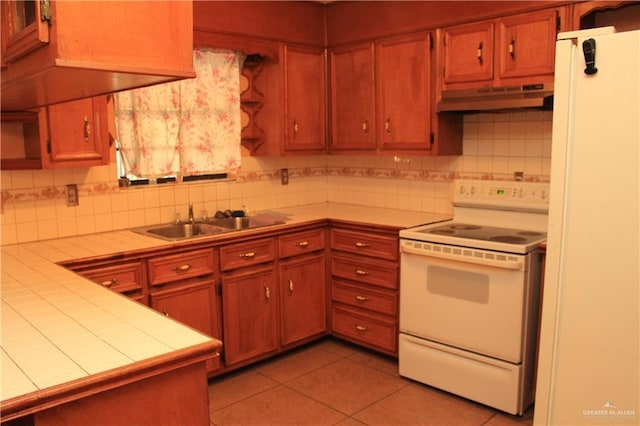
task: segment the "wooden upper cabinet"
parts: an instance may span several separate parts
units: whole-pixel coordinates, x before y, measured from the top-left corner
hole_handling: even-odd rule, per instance
[[[636,1],[588,1],[577,3],[572,5],[572,30],[595,28],[606,26],[614,26],[617,32],[620,32],[640,29],[640,2]]]
[[[377,102],[378,116],[377,129],[381,150],[429,150],[431,146],[430,140],[431,128],[430,124],[432,99],[430,81],[431,70],[429,33],[415,35],[376,42],[377,59],[376,63],[377,75]]]
[[[498,46],[496,52],[496,59],[499,65],[499,78],[503,79],[519,77],[538,76],[546,75],[553,76],[554,66],[556,36],[559,30],[558,13],[555,9],[533,13],[518,15],[501,19],[498,23],[497,30]]]
[[[2,112],[1,168],[5,170],[42,169],[97,166],[109,164],[110,139],[108,125],[107,96],[100,96],[40,108],[31,112]]]
[[[566,28],[566,8],[553,8],[540,11],[512,15],[498,19],[443,28],[442,34],[442,89],[459,89],[517,84],[553,82],[556,34]]]
[[[493,64],[494,24],[490,22],[485,22],[458,26],[443,30],[444,54],[444,80],[446,84],[466,82],[487,82],[493,79]]]
[[[193,10],[191,1],[60,1],[48,0],[32,2],[14,0],[2,3],[2,27],[11,30],[3,31],[2,46],[2,111],[23,110],[184,78],[194,77],[192,54],[193,46]],[[29,19],[21,19],[24,14]]]
[[[2,14],[2,23],[4,30],[2,33],[2,62],[3,66],[9,61],[13,61],[23,56],[49,42],[49,27],[47,17],[49,12],[47,2],[33,1],[7,0],[1,2]]]
[[[84,99],[66,103],[46,106],[48,119],[48,137],[46,141],[46,147],[47,155],[43,155],[43,168],[80,167],[84,167],[109,164],[109,137],[107,119],[107,101],[106,96]]]
[[[384,153],[388,152],[436,155],[456,155],[461,153],[461,116],[435,114],[433,106],[435,81],[433,74],[430,32],[410,35],[331,49],[330,57],[331,63],[331,151],[342,153],[373,152]]]
[[[331,150],[375,150],[377,145],[376,138],[375,98],[374,77],[374,43],[365,43],[358,45],[332,49],[330,53],[331,75],[331,115],[332,129]]]
[[[284,45],[284,78],[285,128],[284,153],[323,153],[326,149],[325,124],[326,107],[325,62],[325,54],[323,48],[310,48]]]

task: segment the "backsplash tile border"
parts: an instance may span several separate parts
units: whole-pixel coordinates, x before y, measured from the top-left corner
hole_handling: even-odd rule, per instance
[[[386,179],[395,179],[411,181],[426,181],[449,182],[458,179],[508,181],[516,180],[513,175],[501,173],[464,172],[418,170],[407,170],[367,167],[342,167],[328,166],[311,168],[289,169],[289,178],[294,179],[314,177],[356,177]],[[41,188],[2,190],[1,195],[2,207],[11,204],[30,201],[55,200],[65,199],[66,191],[64,186],[48,186]],[[214,185],[218,182],[207,181],[176,184],[164,184],[160,186],[139,186],[122,189],[117,182],[112,184],[102,183],[78,184],[80,198],[121,193],[125,194],[129,191],[150,189],[160,190],[181,185],[195,186],[200,185]],[[235,182],[242,183],[265,181],[276,181],[280,179],[280,170],[259,172],[253,171],[244,173],[240,172]],[[524,180],[532,182],[549,182],[549,176],[525,175]],[[230,183],[227,179],[224,183]]]

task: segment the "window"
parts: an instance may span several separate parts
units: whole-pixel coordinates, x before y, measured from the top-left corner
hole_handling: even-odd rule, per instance
[[[114,97],[117,138],[118,166],[119,177],[125,177],[132,181],[152,178],[163,182],[168,176],[178,180],[195,175],[218,176],[228,172],[236,172],[240,165],[241,114],[240,109],[240,71],[245,57],[237,52],[208,49],[197,49],[192,53],[196,78],[116,93]]]

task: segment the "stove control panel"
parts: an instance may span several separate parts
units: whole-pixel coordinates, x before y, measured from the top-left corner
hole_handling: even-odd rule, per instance
[[[457,206],[502,209],[523,211],[544,212],[548,211],[549,201],[549,183],[540,182],[463,180],[455,180],[454,185],[453,204]]]

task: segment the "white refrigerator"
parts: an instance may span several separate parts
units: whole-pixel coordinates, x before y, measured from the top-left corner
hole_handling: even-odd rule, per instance
[[[640,424],[640,121],[640,30],[616,33],[612,27],[559,34],[556,49],[549,222],[534,418],[534,425],[599,425]]]

